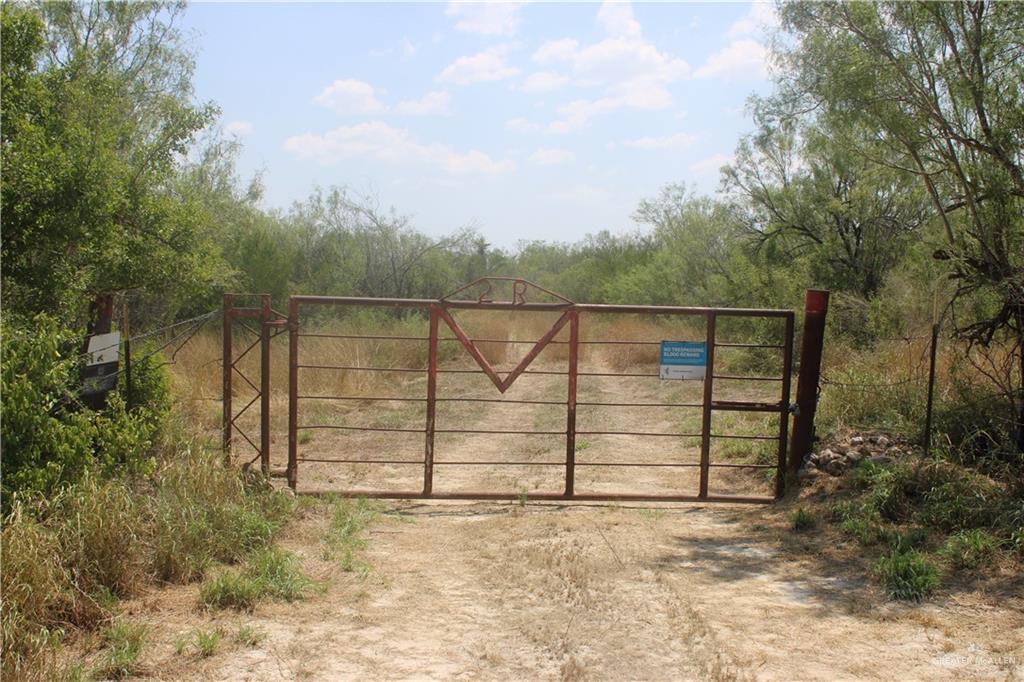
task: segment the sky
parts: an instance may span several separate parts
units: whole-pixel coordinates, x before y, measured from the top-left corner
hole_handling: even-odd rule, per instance
[[[437,237],[471,226],[496,246],[509,248],[524,240],[572,241],[604,229],[617,234],[637,228],[631,217],[641,199],[653,197],[668,183],[684,183],[705,194],[717,191],[720,167],[729,161],[738,139],[753,128],[744,106],[749,94],[769,92],[764,33],[776,20],[770,5],[757,3],[532,3],[196,3],[189,6],[182,25],[196,52],[196,97],[221,108],[220,127],[243,144],[238,169],[243,180],[262,172],[266,208],[285,208],[309,195],[314,187],[346,186],[410,217],[413,227]]]

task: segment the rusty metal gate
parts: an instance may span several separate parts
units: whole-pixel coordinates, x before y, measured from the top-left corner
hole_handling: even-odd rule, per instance
[[[291,296],[286,316],[271,309],[269,297],[263,296],[259,307],[236,307],[234,295],[224,296],[224,448],[229,452],[236,431],[253,448],[266,474],[284,476],[292,489],[297,488],[301,465],[418,466],[422,475],[414,489],[332,489],[338,495],[389,498],[477,499],[514,499],[525,496],[518,490],[445,491],[437,489],[435,467],[450,465],[475,466],[522,465],[556,467],[563,472],[559,491],[531,492],[528,499],[743,502],[766,503],[782,495],[785,478],[795,314],[791,310],[588,304],[578,303],[519,278],[487,277],[475,281],[440,299]],[[622,348],[658,345],[661,341],[613,338],[581,339],[581,322],[592,316],[636,315],[696,318],[704,324],[707,364],[699,402],[648,402],[577,400],[579,381],[588,377],[659,378],[658,372],[580,371],[580,349],[595,344]],[[504,434],[516,436],[556,436],[564,439],[564,457],[556,461],[440,460],[435,457],[435,440],[439,434]],[[299,434],[319,429],[422,435],[422,457],[400,459],[305,456]],[[437,425],[437,405],[449,402],[527,404],[566,409],[565,430],[487,429],[477,424]],[[699,438],[698,462],[577,461],[578,437]],[[691,467],[700,471],[693,489],[653,495],[627,490],[610,491],[578,489],[577,470],[594,467]],[[427,344],[426,367],[372,366],[342,358],[337,362],[303,362],[303,339],[312,338]],[[382,425],[318,424],[306,420],[303,406],[312,401],[345,401],[422,403],[422,428]],[[342,334],[319,330],[305,324],[322,308],[386,308],[421,317],[428,326],[427,335]],[[700,410],[700,430],[689,433],[641,430],[577,429],[577,410],[592,408],[630,410],[649,407]],[[425,375],[424,394],[416,396],[337,394],[315,394],[304,391],[304,374],[346,372]],[[504,311],[509,317],[525,312],[548,312],[558,317],[536,342],[471,337],[453,315],[462,310]],[[271,467],[270,341],[276,333],[288,332],[287,467]],[[781,372],[774,376],[729,375],[715,370],[715,350],[725,348],[761,349],[781,354]],[[774,471],[774,495],[709,493],[709,475],[716,467]],[[774,461],[754,463],[711,461],[712,442],[728,439],[775,442]],[[500,397],[524,374],[565,376],[565,396],[557,400],[516,400]],[[724,317],[774,321],[783,328],[770,343],[721,340],[717,332]],[[717,412],[756,412],[778,417],[771,433],[745,434],[712,432],[712,415]],[[438,394],[438,375],[460,374],[486,375],[498,393],[492,397]],[[756,401],[716,398],[716,387],[737,381],[777,383],[777,398]],[[481,350],[482,344],[528,344],[529,352],[502,376]],[[551,344],[567,347],[564,369],[530,369],[535,359]],[[476,365],[470,369],[441,366],[438,347],[446,343],[456,344]],[[260,442],[238,429],[238,417],[260,400]],[[240,412],[232,411],[233,376],[240,376],[256,394]],[[237,369],[240,360],[259,345],[260,386]],[[256,339],[239,354],[234,349],[232,325],[242,324]],[[238,318],[259,320],[259,331],[251,329]],[[495,300],[497,288],[511,291],[507,300]]]

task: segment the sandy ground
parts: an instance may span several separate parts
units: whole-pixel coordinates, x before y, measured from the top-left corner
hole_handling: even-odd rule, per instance
[[[209,613],[199,610],[195,586],[160,589],[138,604],[139,617],[152,623],[155,643],[145,660],[147,675],[165,679],[492,679],[496,680],[841,679],[1019,679],[1024,669],[1024,600],[1000,587],[967,586],[917,606],[887,602],[854,545],[820,531],[797,535],[788,530],[787,506],[562,504],[529,502],[531,490],[559,490],[561,469],[547,466],[495,467],[441,465],[435,489],[495,489],[527,492],[527,500],[499,503],[381,502],[382,514],[368,532],[367,575],[346,573],[322,556],[328,513],[323,506],[308,505],[281,540],[326,588],[302,603],[261,605],[253,614]],[[451,434],[438,442],[438,461],[495,458],[540,462],[562,457],[559,438]],[[339,465],[302,463],[299,488],[418,488],[422,465]],[[696,491],[696,469],[594,467],[579,478],[581,490]],[[694,461],[697,443],[616,437],[585,437],[582,461]],[[318,430],[302,447],[303,456],[421,457],[419,437],[402,440]],[[439,427],[471,419],[482,428],[558,428],[565,412],[532,406],[485,405],[482,409],[449,404],[439,416]],[[196,626],[234,631],[243,622],[260,628],[267,636],[255,647],[227,644],[207,660],[173,653],[172,639]],[[308,407],[309,419],[368,424],[422,424],[420,405]],[[696,389],[693,385],[640,383],[625,387],[594,378],[581,385],[581,399],[687,399]],[[633,425],[652,430],[686,430],[700,414],[619,412],[582,415],[583,430]],[[712,491],[771,493],[763,472],[720,471],[712,475]],[[549,396],[562,390],[555,377],[523,376],[507,397]],[[493,388],[465,375],[449,375],[439,395],[494,395]],[[275,465],[283,464],[283,439],[277,438]],[[423,388],[414,381],[406,386],[411,396]]]

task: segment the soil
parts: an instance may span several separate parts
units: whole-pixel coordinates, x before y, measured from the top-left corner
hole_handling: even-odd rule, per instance
[[[688,504],[564,504],[529,501],[529,492],[559,489],[563,470],[556,466],[438,466],[434,489],[522,491],[521,499],[496,503],[382,501],[361,559],[369,570],[348,573],[322,555],[329,514],[327,502],[306,504],[280,543],[301,556],[306,570],[325,587],[303,602],[261,604],[253,614],[211,613],[198,608],[197,586],[158,589],[134,605],[137,617],[151,623],[151,647],[145,658],[145,675],[163,679],[313,679],[673,680],[1018,679],[1024,672],[1024,598],[1006,588],[1013,580],[980,581],[949,590],[919,605],[887,601],[858,545],[821,528],[798,534],[790,530],[787,515],[798,501],[771,506]],[[447,433],[438,440],[437,461],[494,459],[542,462],[560,459],[561,438]],[[300,467],[299,489],[416,489],[422,482],[422,465],[331,464],[307,462]],[[439,409],[439,428],[558,429],[565,412],[545,406],[449,403]],[[323,430],[302,445],[302,456],[409,459],[423,455],[419,439]],[[594,467],[578,479],[578,490],[634,492],[695,491],[696,469]],[[677,439],[585,436],[580,461],[695,461],[697,443]],[[676,382],[622,382],[590,377],[581,384],[581,400],[687,401],[698,388]],[[581,417],[581,430],[687,431],[695,417],[656,408],[647,411],[597,411]],[[421,404],[356,405],[308,407],[309,420],[363,425],[422,423]],[[712,492],[771,494],[771,483],[760,469],[744,473],[725,468],[712,476]],[[207,659],[174,652],[173,639],[196,627],[227,633],[217,653]],[[548,375],[524,375],[505,397],[548,399],[565,385]],[[438,396],[496,395],[484,378],[444,374]],[[253,647],[230,643],[231,635],[243,623],[259,628],[266,636]],[[282,438],[274,450],[274,466],[284,465]],[[404,386],[412,396],[423,387],[413,381]]]

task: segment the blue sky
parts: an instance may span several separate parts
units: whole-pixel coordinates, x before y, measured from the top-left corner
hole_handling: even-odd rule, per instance
[[[195,82],[198,98],[216,102],[222,109],[221,126],[245,145],[238,169],[244,178],[262,170],[267,207],[284,207],[307,196],[314,186],[345,185],[411,217],[415,228],[439,236],[467,226],[475,227],[495,245],[509,247],[524,239],[571,241],[603,229],[618,233],[635,228],[630,216],[641,198],[654,196],[665,183],[684,182],[708,193],[718,187],[718,168],[728,161],[738,137],[752,128],[743,106],[750,93],[768,91],[763,30],[775,20],[770,5],[753,3],[595,4],[528,3],[284,4],[199,3],[189,6],[184,23],[197,51]]]

